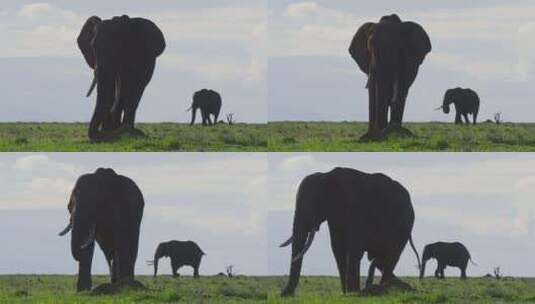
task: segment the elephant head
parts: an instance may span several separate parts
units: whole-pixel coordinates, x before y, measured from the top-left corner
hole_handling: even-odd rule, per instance
[[[319,229],[321,224],[327,219],[327,209],[325,205],[323,186],[317,182],[317,175],[312,175],[305,178],[299,187],[296,199],[296,207],[294,216],[292,236],[279,247],[285,247],[292,244],[292,257],[290,269],[290,276],[289,281],[282,295],[288,295],[292,294],[298,283],[301,271],[303,257],[312,244],[315,234]]]
[[[155,24],[148,20],[140,18],[131,18],[124,15],[108,20],[102,20],[96,16],[90,17],[84,25],[77,39],[78,45],[87,63],[94,71],[94,79],[86,96],[90,96],[96,85],[97,89],[97,99],[95,109],[89,126],[89,138],[94,141],[98,141],[102,131],[106,131],[107,126],[118,123],[111,121],[111,112],[120,111],[119,104],[121,96],[121,73],[127,60],[132,60],[133,56],[136,60],[148,58],[154,59],[163,53],[165,42],[162,32]]]
[[[154,269],[154,277],[158,276],[157,275],[158,267],[158,262],[160,258],[165,257],[169,257],[170,255],[170,247],[168,242],[163,242],[158,245],[154,255],[154,260],[149,262],[153,263]]]
[[[68,210],[70,214],[70,219],[68,224],[64,230],[59,233],[60,236],[66,235],[70,230],[71,234],[71,252],[74,259],[78,262],[79,266],[77,289],[79,291],[90,290],[92,286],[91,275],[91,268],[97,227],[97,223],[101,221],[98,211],[104,209],[100,202],[104,199],[95,193],[94,189],[104,187],[101,180],[102,175],[116,174],[112,169],[104,169],[100,168],[93,174],[82,175],[77,181],[72,191],[68,205]]]
[[[454,103],[457,95],[458,95],[461,88],[452,88],[454,89],[449,89],[445,92],[442,105],[438,108],[436,109],[438,110],[442,109],[444,114],[448,114],[450,111],[450,107],[451,103]]]
[[[426,263],[428,260],[436,257],[436,249],[434,244],[429,244],[424,247],[424,248],[422,256],[422,261],[420,271],[420,278],[421,280],[424,276],[425,272],[425,267]]]

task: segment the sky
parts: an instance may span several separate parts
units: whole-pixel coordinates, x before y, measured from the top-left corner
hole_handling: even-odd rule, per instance
[[[479,94],[481,101],[479,120],[485,120],[493,117],[494,113],[501,112],[504,121],[525,122],[534,122],[532,101],[535,90],[532,85],[535,80],[535,24],[532,13],[535,9],[535,2],[527,0],[428,1],[424,0],[404,1],[375,0],[366,2],[358,1],[330,0],[304,1],[270,0],[268,4],[268,100],[270,121],[291,120],[317,120],[334,121],[351,120],[366,121],[368,117],[368,94],[365,88],[366,75],[362,73],[347,51],[351,40],[358,28],[365,22],[376,22],[384,15],[396,13],[404,20],[414,21],[422,25],[431,39],[433,50],[426,58],[409,93],[404,120],[409,121],[454,121],[454,113],[448,115],[433,110],[441,104],[445,90],[458,86],[472,88]]]
[[[88,1],[53,0],[49,1],[4,0],[0,9],[0,101],[3,109],[0,114],[0,121],[89,121],[94,108],[95,95],[88,99],[84,97],[92,79],[92,74],[76,45],[76,38],[86,19],[95,14],[105,19],[124,14],[148,18],[157,24],[164,33],[167,45],[163,55],[159,57],[153,78],[146,90],[137,112],[137,122],[189,122],[190,114],[185,112],[191,103],[191,98],[194,92],[203,88],[209,88],[220,92],[223,100],[222,114],[233,113],[237,122],[265,122],[267,118],[266,68],[267,62],[265,52],[267,15],[264,1],[256,0],[149,1],[131,0],[106,1],[102,0]]]
[[[533,202],[535,191],[535,156],[530,154],[476,153],[327,153],[307,154],[269,154],[269,183],[270,204],[267,218],[268,246],[268,273],[275,275],[285,275],[289,273],[291,249],[277,247],[291,235],[295,197],[298,185],[305,176],[315,172],[326,172],[337,166],[354,168],[366,172],[381,172],[400,182],[410,193],[415,215],[415,222],[412,235],[416,247],[421,256],[424,245],[438,241],[459,241],[465,244],[477,266],[470,264],[467,271],[468,276],[483,276],[499,265],[504,276],[535,276],[535,269],[530,262],[535,254],[535,206]],[[318,234],[303,261],[303,275],[338,275],[330,245],[327,223],[323,223]],[[395,270],[396,275],[409,276],[418,276],[416,257],[407,245]],[[428,261],[426,274],[431,276],[436,267],[436,261]],[[361,264],[361,274],[365,276],[369,264],[365,255]],[[459,276],[460,272],[455,268],[446,268],[446,276]]]
[[[131,1],[127,0],[86,2],[61,0],[49,1],[5,0],[0,9],[0,100],[4,110],[0,112],[0,121],[89,121],[93,110],[95,97],[85,98],[92,76],[75,43],[77,35],[87,17],[97,15],[106,18],[123,14],[146,17],[154,21],[164,32],[168,48],[158,60],[156,71],[141,101],[137,116],[139,122],[188,122],[189,114],[184,111],[190,106],[192,93],[202,88],[213,88],[222,94],[223,102],[222,114],[233,113],[236,120],[243,122],[258,122],[287,120],[366,121],[368,117],[366,78],[350,57],[347,50],[354,33],[363,22],[376,21],[385,14],[398,13],[402,19],[418,22],[425,28],[432,41],[433,49],[424,62],[409,94],[405,115],[405,121],[454,121],[454,113],[447,115],[435,110],[441,103],[445,90],[455,87],[471,87],[481,98],[480,121],[491,118],[499,111],[504,121],[533,122],[531,100],[535,92],[531,85],[535,79],[535,22],[532,17],[535,4],[529,0],[497,1],[397,1],[378,0],[363,4],[358,1],[330,0],[305,1],[269,0]]]
[[[535,268],[525,266],[535,253],[535,207],[532,200],[535,195],[535,156],[530,154],[486,153],[463,154],[439,153],[280,153],[273,154],[255,153],[1,153],[0,158],[0,183],[4,186],[0,201],[0,243],[4,245],[0,253],[0,274],[28,273],[75,274],[78,266],[70,254],[70,236],[60,237],[56,234],[64,228],[69,218],[67,210],[68,198],[78,176],[93,171],[99,167],[110,167],[134,180],[143,192],[146,203],[142,224],[136,274],[150,274],[152,270],[145,262],[151,259],[158,242],[174,239],[196,241],[207,254],[201,264],[201,275],[212,275],[224,271],[226,265],[234,265],[236,273],[248,275],[286,275],[289,269],[290,249],[277,247],[290,236],[297,186],[304,177],[315,172],[326,172],[337,166],[351,167],[366,172],[383,172],[404,185],[411,195],[416,217],[412,236],[420,254],[425,244],[439,241],[461,241],[468,247],[477,266],[469,265],[468,276],[482,276],[498,265],[506,276],[535,276]],[[308,275],[337,275],[330,247],[327,226],[325,222],[304,260],[303,274]],[[398,275],[417,275],[416,260],[411,250],[406,248],[396,269]],[[96,248],[93,273],[107,274],[107,267],[101,250]],[[162,260],[161,274],[170,274],[168,261]],[[430,260],[427,273],[431,274],[437,264]],[[458,275],[458,270],[448,267],[446,275]],[[369,263],[363,258],[361,267],[363,275]],[[191,268],[184,267],[181,274],[192,274]]]
[[[227,265],[234,265],[235,274],[267,275],[267,268],[265,219],[267,212],[266,178],[267,164],[266,154],[241,153],[237,154],[213,153],[66,153],[41,154],[19,153],[14,154],[2,153],[0,157],[0,182],[4,191],[0,199],[0,242],[3,246],[0,252],[0,274],[28,273],[33,274],[76,274],[78,265],[70,253],[70,234],[60,238],[57,233],[65,227],[69,219],[67,208],[68,200],[78,176],[94,171],[97,167],[111,167],[118,173],[132,178],[140,188],[145,198],[144,214],[141,226],[140,245],[136,267],[136,274],[152,274],[152,268],[146,265],[146,260],[151,260],[159,242],[175,239],[195,241],[207,255],[203,257],[200,268],[200,275],[211,275],[224,272]],[[93,273],[108,274],[108,268],[101,250],[95,247]],[[170,275],[169,259],[162,259],[160,263],[159,273]],[[187,275],[192,273],[191,267],[184,267],[179,272]]]

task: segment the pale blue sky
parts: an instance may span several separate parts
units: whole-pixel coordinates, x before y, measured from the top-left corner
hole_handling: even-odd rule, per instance
[[[265,2],[260,0],[248,1],[164,1],[126,1],[30,1],[5,0],[0,9],[0,78],[1,106],[0,121],[89,121],[94,107],[94,96],[87,100],[84,95],[90,85],[92,74],[76,45],[76,38],[85,20],[92,15],[98,15],[104,18],[125,14],[150,18],[161,28],[166,38],[167,47],[164,53],[158,60],[155,74],[142,99],[137,115],[138,121],[155,122],[164,121],[185,122],[189,120],[189,113],[184,112],[190,105],[193,92],[202,88],[210,88],[220,92],[223,100],[222,113],[234,113],[235,120],[243,122],[265,122],[267,109],[265,76],[266,62],[265,50],[266,15]]]
[[[433,50],[427,57],[409,94],[405,115],[406,121],[454,121],[454,114],[446,115],[434,109],[441,104],[445,90],[457,86],[473,88],[481,97],[480,120],[492,118],[494,113],[501,112],[506,121],[534,121],[533,104],[535,73],[535,24],[533,20],[534,2],[529,0],[497,1],[421,1],[355,1],[333,0],[304,1],[270,0],[268,4],[269,10],[268,92],[269,120],[353,120],[366,121],[368,117],[368,94],[365,88],[366,78],[349,55],[347,50],[351,40],[359,26],[368,21],[377,22],[382,15],[397,13],[403,19],[418,22],[425,28],[432,42]]]

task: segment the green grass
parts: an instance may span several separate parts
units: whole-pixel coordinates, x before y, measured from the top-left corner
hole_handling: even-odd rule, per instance
[[[475,126],[463,126],[446,123],[433,122],[429,123],[407,123],[403,125],[414,133],[415,138],[393,138],[380,142],[360,143],[357,139],[367,131],[367,123],[357,122],[273,122],[268,124],[269,134],[268,144],[270,151],[286,152],[295,151],[324,151],[329,152],[358,151],[390,151],[394,152],[405,151],[460,151],[464,152],[473,151],[535,151],[535,123],[506,123],[499,125],[491,123],[482,123]]]
[[[237,124],[230,126],[226,124],[222,124],[215,127],[190,126],[186,124],[168,123],[140,123],[135,125],[148,136],[141,138],[127,137],[115,142],[94,144],[88,142],[87,131],[88,125],[84,123],[0,123],[0,151],[22,151],[29,152],[40,151],[53,152],[96,151],[100,152],[111,151],[228,151],[236,152],[241,151],[267,151],[267,124]]]
[[[145,138],[125,137],[116,142],[93,144],[87,140],[87,123],[0,123],[0,152],[17,151],[33,152],[38,151],[50,152],[107,151],[226,151],[232,152],[249,151],[314,151],[318,152],[365,151],[529,151],[535,151],[535,123],[508,123],[499,125],[484,123],[474,126],[460,126],[449,123],[408,123],[404,125],[417,136],[413,138],[392,138],[381,142],[361,143],[357,140],[367,129],[367,123],[351,122],[275,122],[267,124],[238,124],[231,126],[225,124],[214,127],[190,126],[186,124],[166,123],[142,123],[135,125],[147,135]]]
[[[136,277],[150,290],[146,291],[124,291],[115,295],[97,296],[86,293],[77,294],[74,290],[76,277],[72,276],[18,275],[0,276],[0,303],[203,303],[330,303],[528,303],[535,302],[535,279],[506,279],[500,280],[480,278],[464,281],[454,278],[443,280],[427,279],[423,281],[413,278],[405,278],[417,291],[411,292],[394,291],[382,296],[367,297],[341,294],[338,277],[302,277],[295,298],[280,298],[279,293],[287,279],[283,277],[239,277],[230,279],[225,277],[202,277],[197,280],[187,277],[177,279],[167,276],[160,276],[156,280],[151,277],[143,276]],[[108,276],[95,276],[94,285],[107,282]]]

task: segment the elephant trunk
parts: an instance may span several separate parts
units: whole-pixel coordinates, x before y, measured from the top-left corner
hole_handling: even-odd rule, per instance
[[[309,248],[312,244],[314,238],[315,232],[313,231],[308,233],[294,232],[293,236],[288,240],[280,245],[282,247],[292,244],[292,250],[290,271],[289,280],[286,286],[280,295],[284,296],[292,296],[298,284],[301,272],[302,267],[302,263],[304,255]]]
[[[91,268],[94,250],[95,225],[91,221],[83,217],[76,211],[72,216],[73,224],[72,222],[71,245],[71,251],[74,259],[78,261],[79,267],[77,287],[77,291],[81,291],[90,290],[92,286],[91,275]]]
[[[429,249],[430,248],[426,247],[423,252],[422,255],[422,260],[420,270],[420,274],[419,278],[422,280],[425,274],[425,266],[427,262],[430,258],[430,254]]]
[[[115,72],[104,70],[101,66],[96,74],[97,84],[97,98],[94,112],[90,122],[88,134],[91,141],[96,142],[100,141],[103,135],[101,129],[103,124],[111,113],[111,109],[116,98],[116,94],[117,76]]]
[[[193,107],[191,107],[192,114],[191,119],[190,125],[193,125],[195,121],[196,117],[197,108]]]
[[[424,278],[425,272],[425,267],[427,260],[425,259],[423,260],[422,261],[422,266],[421,264],[420,274],[419,278],[422,279]]]
[[[153,276],[155,277],[157,276],[158,266],[158,262],[160,257],[156,256],[155,255],[153,262],[154,272]]]

